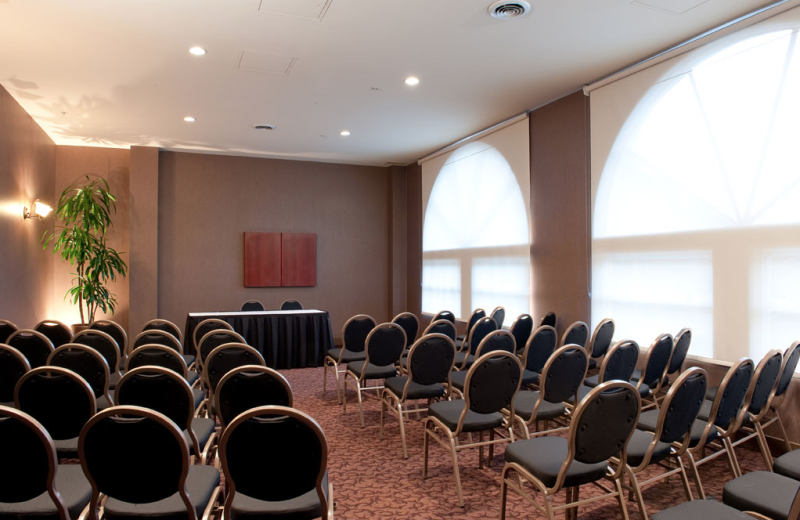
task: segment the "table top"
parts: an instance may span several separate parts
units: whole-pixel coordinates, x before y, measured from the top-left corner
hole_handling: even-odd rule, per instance
[[[315,309],[303,309],[301,310],[276,310],[254,311],[240,311],[218,312],[203,312],[189,313],[189,317],[204,317],[227,316],[275,316],[299,314],[327,314],[327,311]]]

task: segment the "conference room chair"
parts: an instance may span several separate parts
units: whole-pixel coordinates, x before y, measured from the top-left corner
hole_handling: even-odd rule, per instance
[[[339,370],[339,366],[355,361],[360,361],[366,359],[366,353],[364,352],[366,339],[369,333],[377,324],[373,317],[363,314],[352,316],[344,325],[342,333],[343,344],[341,348],[329,349],[323,361],[323,392],[327,392],[327,383],[328,371],[332,369],[335,380],[338,404],[342,404],[342,396],[340,384],[340,373],[343,377],[345,370]]]
[[[10,335],[20,329],[19,327],[10,321],[6,320],[0,319],[0,344],[5,343]]]
[[[419,330],[419,321],[416,315],[410,312],[402,312],[393,318],[392,322],[402,327],[406,335],[406,343],[404,351],[404,355],[407,353],[411,345],[413,345],[417,338]]]
[[[467,347],[465,343],[468,337],[469,333],[477,322],[478,321],[486,316],[486,311],[481,308],[476,308],[472,312],[465,328],[466,334],[462,335],[457,335],[455,341],[456,348],[459,350],[463,350]],[[434,321],[438,321],[433,319],[432,324]]]
[[[244,303],[241,307],[241,312],[260,312],[265,310],[264,306],[260,301],[256,300],[251,300]]]
[[[30,364],[31,368],[37,368],[47,364],[47,359],[54,349],[53,343],[44,335],[38,332],[27,329],[20,329],[10,335],[6,342],[10,346],[16,349],[23,354]]]
[[[205,413],[210,417],[216,417],[215,400],[215,394],[219,381],[230,371],[241,366],[250,365],[266,366],[265,360],[259,351],[245,344],[229,343],[218,347],[209,354],[203,367],[202,380],[207,392]]]
[[[729,505],[711,500],[696,500],[689,502],[685,502],[661,511],[653,516],[653,520],[752,520],[756,518],[764,519],[768,518],[752,511],[744,512]],[[790,509],[784,520],[800,520],[800,492],[791,497]]]
[[[117,343],[122,357],[120,361],[120,370],[124,369],[124,362],[129,352],[128,347],[128,339],[127,334],[123,327],[114,321],[106,320],[95,320],[88,328],[92,330],[98,330],[111,336]]]
[[[553,312],[549,312],[544,315],[540,321],[539,327],[544,326],[549,326],[555,328],[557,323],[557,315]]]
[[[524,438],[528,439],[539,435],[554,433],[566,429],[562,428],[548,429],[549,422],[565,416],[567,412],[565,402],[574,400],[588,369],[588,356],[585,350],[577,345],[568,345],[558,349],[547,360],[541,371],[541,380],[539,390],[535,391],[527,390],[520,390],[514,399],[515,413]],[[545,429],[541,431],[538,425],[545,422]]]
[[[208,464],[213,460],[215,453],[215,421],[205,418],[195,417],[194,395],[186,380],[174,371],[162,367],[152,366],[142,366],[127,372],[122,378],[114,395],[114,406],[136,406],[151,409],[163,414],[175,423],[183,433],[189,446],[190,454],[203,464]]]
[[[615,321],[607,318],[600,321],[594,330],[587,346],[587,350],[590,354],[589,365],[590,370],[597,368],[599,365],[599,361],[605,354],[611,345],[615,331]]]
[[[666,391],[670,384],[670,378],[681,372],[684,363],[691,344],[692,332],[690,328],[683,328],[674,338],[673,350],[666,376],[661,388],[662,393]]]
[[[53,343],[54,349],[64,344],[72,342],[73,337],[73,333],[70,327],[60,321],[54,320],[43,320],[36,324],[33,329],[34,330],[46,336]]]
[[[489,333],[498,330],[497,323],[490,317],[484,317],[477,321],[470,331],[467,341],[467,349],[457,352],[455,360],[455,370],[465,370],[469,368],[476,359],[475,354],[480,343]]]
[[[195,388],[195,384],[199,379],[199,374],[195,371],[189,371],[183,357],[176,351],[173,348],[162,345],[151,344],[153,345],[143,345],[134,350],[127,360],[125,368],[126,372],[145,366],[153,366],[162,367],[173,371],[185,379],[192,389],[194,401],[194,407],[198,415],[201,410],[201,405],[205,398],[205,394],[203,390],[199,388]]]
[[[165,319],[152,319],[145,323],[142,329],[142,331],[158,330],[170,333],[177,338],[180,343],[183,344],[183,335],[181,329],[174,323]]]
[[[385,423],[385,415],[387,410],[397,417],[400,430],[403,458],[408,458],[404,423],[408,414],[412,412],[408,407],[408,401],[416,404],[414,412],[418,414],[428,408],[420,409],[417,403],[421,400],[427,400],[429,407],[432,400],[447,397],[447,391],[451,386],[450,378],[454,363],[456,349],[452,339],[442,334],[426,334],[412,345],[407,360],[407,373],[404,375],[386,378],[381,396],[381,419],[380,438],[383,439]]]
[[[446,310],[442,310],[435,315],[431,321],[434,322],[440,320],[445,320],[449,321],[454,324],[456,323],[456,318],[453,312]]]
[[[691,440],[691,428],[700,409],[707,386],[707,375],[705,371],[696,367],[683,372],[669,391],[659,412],[655,430],[652,433],[637,429],[628,444],[626,473],[629,483],[627,487],[633,494],[637,502],[643,520],[648,520],[648,515],[642,492],[643,488],[657,482],[663,481],[673,475],[679,474],[688,501],[693,499],[689,482],[682,457],[689,447]],[[640,483],[637,476],[654,466],[659,466],[667,469],[654,475],[648,471],[650,477]],[[672,466],[666,466],[666,461],[672,461]]]
[[[524,348],[533,331],[533,318],[528,314],[520,314],[515,320],[509,329],[515,339],[515,343],[517,347],[517,354],[521,356]]]
[[[767,471],[753,471],[727,482],[723,489],[722,499],[723,503],[741,511],[745,511],[759,515],[774,520],[789,520],[789,518],[797,518],[798,514],[796,510],[797,495],[800,494],[800,482],[786,476]]]
[[[8,448],[4,450],[3,463],[0,467],[0,515],[6,518],[48,520],[77,520],[88,504],[91,496],[91,487],[78,464],[59,465],[55,444],[47,431],[33,416],[21,411],[0,405],[0,437]]]
[[[228,323],[223,320],[215,318],[209,318],[198,323],[194,330],[192,339],[195,352],[198,352],[198,346],[200,341],[205,335],[214,330],[220,330],[220,329],[233,331],[233,327]]]
[[[613,345],[609,350],[602,362],[598,373],[585,379],[583,384],[578,391],[578,400],[582,400],[589,393],[590,389],[599,386],[600,384],[614,380],[629,382],[636,367],[639,356],[639,348],[637,342],[630,340],[623,340]]]
[[[201,371],[206,357],[217,347],[229,343],[236,343],[247,344],[247,341],[239,334],[233,330],[223,329],[216,329],[209,332],[202,337],[198,343],[197,354],[197,368]]]
[[[220,440],[219,451],[227,488],[223,514],[224,519],[238,518],[313,519],[333,520],[334,515],[334,491],[327,472],[328,447],[325,435],[318,423],[305,413],[292,408],[277,406],[264,406],[247,411],[236,417],[223,432]]]
[[[673,351],[673,337],[669,334],[660,334],[653,342],[649,348],[645,356],[644,365],[644,372],[636,368],[631,377],[631,382],[634,383],[643,399],[648,399],[648,403],[642,407],[644,410],[654,407],[658,408],[658,404],[657,395],[660,391],[663,384]]]
[[[447,320],[439,320],[430,323],[427,328],[422,332],[422,337],[433,334],[440,334],[450,338],[457,346],[456,335],[456,328],[455,324]],[[401,359],[400,365],[401,369],[404,373],[407,372],[407,357],[405,354]]]
[[[782,420],[778,410],[786,400],[786,392],[792,379],[800,357],[800,341],[796,341],[784,352],[784,360],[779,381],[776,387],[775,394],[770,406],[771,416],[767,415],[762,418],[761,423],[762,430],[765,430],[769,426],[777,423],[785,451],[790,452],[792,448]]]
[[[501,520],[505,519],[508,489],[516,492],[550,520],[554,520],[556,511],[565,510],[567,519],[576,519],[579,505],[597,500],[598,496],[579,499],[579,486],[606,479],[613,483],[614,489],[603,487],[606,492],[602,497],[616,497],[623,517],[628,518],[625,498],[621,482],[627,461],[628,444],[633,435],[639,414],[641,401],[637,390],[629,383],[621,381],[608,381],[592,389],[585,399],[581,400],[574,412],[567,437],[549,436],[517,441],[509,445],[505,451],[505,465],[502,472],[501,491]],[[544,505],[539,504],[531,494],[522,488],[526,481],[532,489],[544,496]],[[566,505],[553,506],[553,498],[562,489],[566,490]],[[615,464],[609,461],[616,458]]]
[[[293,404],[293,395],[291,387],[287,379],[277,371],[268,367],[256,365],[244,365],[229,371],[218,383],[215,395],[215,407],[222,431],[239,415],[251,409],[263,406],[280,406],[292,408]]]
[[[15,407],[35,418],[47,431],[53,440],[59,458],[75,458],[78,454],[78,438],[83,427],[96,412],[96,403],[93,390],[86,381],[73,371],[59,367],[45,366],[30,370],[19,381],[15,389]]]
[[[532,385],[539,385],[540,373],[547,361],[554,352],[557,345],[558,339],[556,330],[552,326],[544,325],[536,329],[529,338],[523,350],[521,359],[524,369],[521,383],[523,387],[528,387]]]
[[[458,454],[460,450],[479,447],[479,468],[483,468],[485,446],[489,445],[489,463],[491,464],[494,444],[512,442],[514,438],[513,426],[515,421],[514,398],[520,386],[522,367],[516,355],[501,351],[488,353],[477,359],[468,372],[465,384],[464,398],[433,403],[429,406],[428,415],[424,422],[423,461],[423,480],[427,479],[429,440],[433,440],[450,451],[452,460],[459,507],[464,507],[458,460]],[[459,436],[463,433],[478,433],[480,439],[476,442],[460,443]],[[484,434],[489,431],[489,440],[484,440]],[[500,432],[500,439],[495,439],[495,432]],[[509,410],[506,415],[502,410]],[[515,444],[513,442],[506,450]]]
[[[501,351],[508,352],[512,354],[516,354],[516,346],[514,337],[509,331],[501,330],[493,330],[480,340],[475,351],[473,361],[481,356],[490,352]],[[454,390],[453,394],[463,394],[464,385],[466,380],[467,372],[464,368],[451,374],[451,390]]]
[[[379,383],[374,386],[367,386],[369,380],[381,380],[397,376],[396,364],[400,361],[406,342],[405,332],[399,325],[392,323],[383,323],[372,329],[366,339],[365,344],[365,360],[347,362],[343,383],[343,393],[342,397],[343,415],[347,413],[347,386],[348,376],[353,379],[357,395],[361,428],[365,427],[363,411],[363,404],[362,391],[369,390],[376,390],[378,397],[384,385]]]
[[[109,382],[109,390],[114,389],[121,376],[120,368],[121,354],[120,349],[116,341],[109,335],[99,330],[90,329],[86,329],[75,335],[73,339],[73,343],[80,344],[93,348],[103,356],[108,365],[110,373]]]
[[[504,307],[498,306],[493,310],[490,317],[496,321],[498,330],[502,328],[505,318],[506,311]]]
[[[793,450],[782,455],[775,459],[773,463],[773,471],[778,474],[800,481],[800,450]]]
[[[180,427],[166,416],[156,411],[136,406],[116,406],[95,414],[80,434],[80,453],[81,465],[92,486],[90,511],[97,511],[102,502],[103,518],[185,518],[189,520],[210,520],[221,497],[219,471],[211,465],[190,465],[190,448]],[[120,453],[120,446],[124,447],[123,456],[109,456],[109,453]],[[102,520],[94,514],[90,514],[89,520]]]
[[[102,410],[112,406],[113,398],[109,390],[109,382],[110,370],[104,357],[98,352],[92,348],[81,344],[68,343],[57,348],[49,356],[47,365],[63,368],[73,371],[85,380],[91,386],[96,402],[97,410]]]
[[[131,343],[131,351],[143,345],[158,344],[170,347],[177,351],[183,357],[186,362],[187,366],[191,368],[195,361],[195,356],[190,354],[186,354],[180,341],[176,336],[166,331],[153,329],[144,331],[138,334]]]
[[[303,310],[303,306],[300,302],[296,300],[291,299],[283,302],[281,306],[280,310]]]
[[[0,343],[0,406],[14,407],[14,390],[18,381],[21,379],[24,374],[31,370],[30,364],[23,354],[14,348],[4,344]]]
[[[581,321],[577,321],[568,327],[563,336],[560,346],[571,344],[576,344],[584,348],[585,348],[589,337],[589,330],[587,324]]]

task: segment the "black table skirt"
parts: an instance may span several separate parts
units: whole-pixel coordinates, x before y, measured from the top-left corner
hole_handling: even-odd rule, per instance
[[[195,327],[203,320],[213,318],[220,319],[230,324],[236,332],[243,336],[249,345],[257,349],[264,357],[267,366],[278,369],[314,367],[321,366],[328,349],[334,348],[334,340],[328,312],[322,311],[318,313],[284,314],[276,315],[241,314],[231,315],[208,315],[200,317],[187,316],[184,338],[185,350],[193,350],[193,335]]]

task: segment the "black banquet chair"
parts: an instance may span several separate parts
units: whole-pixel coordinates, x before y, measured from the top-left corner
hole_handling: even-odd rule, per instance
[[[470,332],[477,321],[487,316],[486,315],[485,309],[479,308],[474,309],[467,322],[465,330],[466,334],[457,336],[455,342],[457,349],[462,351],[465,346],[464,343],[467,339]],[[433,320],[432,323],[437,320]]]
[[[60,321],[54,320],[43,320],[34,326],[34,330],[46,336],[53,343],[54,349],[64,344],[72,342],[73,337],[73,333],[70,327]]]
[[[31,370],[30,364],[22,353],[10,346],[0,343],[0,405],[10,407],[14,407],[14,391],[17,383],[27,372]]]
[[[549,326],[555,328],[557,323],[557,315],[553,312],[548,312],[541,318],[539,326]]]
[[[171,370],[184,378],[191,387],[194,398],[194,406],[198,413],[205,398],[205,394],[201,388],[195,388],[195,384],[199,379],[199,374],[194,371],[189,371],[186,365],[184,358],[177,353],[174,349],[161,345],[152,344],[154,345],[142,345],[132,352],[126,363],[125,370],[128,372],[137,368],[147,366],[153,366],[162,367]]]
[[[434,322],[440,320],[445,320],[449,321],[454,324],[456,323],[456,318],[453,312],[447,310],[443,310],[435,314],[431,322]]]
[[[475,350],[474,357],[476,359],[489,352],[502,351],[508,352],[512,354],[516,354],[516,346],[514,337],[509,331],[503,330],[495,330],[490,332],[484,337],[483,337]],[[460,370],[451,373],[451,388],[454,394],[463,394],[464,385],[466,380],[467,370]]]
[[[415,342],[417,338],[419,330],[419,321],[416,315],[410,312],[402,312],[393,318],[392,322],[402,327],[406,334],[406,342],[404,354],[407,354],[408,350]]]
[[[177,351],[185,360],[188,367],[191,367],[195,361],[195,356],[190,354],[186,354],[184,350],[181,342],[175,335],[165,331],[157,329],[152,329],[143,331],[135,337],[131,344],[132,351],[140,346],[148,344],[158,344],[170,347]]]
[[[560,346],[571,344],[576,344],[586,349],[586,345],[589,338],[589,332],[588,325],[581,321],[577,321],[568,327],[563,336]]]
[[[246,340],[239,334],[232,330],[224,329],[215,329],[203,336],[198,343],[197,354],[197,367],[201,372],[206,358],[216,347],[229,343],[236,343],[247,344]]]
[[[228,372],[218,383],[215,395],[215,408],[223,431],[238,415],[251,409],[263,406],[282,406],[291,408],[293,404],[293,394],[288,380],[276,370],[268,367],[256,365],[244,365]]]
[[[498,330],[501,329],[505,320],[505,316],[506,312],[504,307],[499,306],[492,310],[491,318],[495,320]]]
[[[260,312],[265,310],[264,306],[260,301],[256,300],[251,300],[244,303],[241,308],[241,312]]]
[[[223,517],[227,519],[247,518],[314,519],[332,520],[334,513],[333,485],[329,480],[327,470],[328,448],[324,432],[312,418],[297,409],[278,406],[265,406],[249,410],[236,417],[227,427],[221,437],[219,451],[227,488]]]
[[[0,406],[0,437],[9,449],[4,450],[3,463],[0,467],[0,516],[4,518],[47,520],[77,520],[88,504],[91,496],[91,486],[83,474],[79,465],[73,464],[59,465],[55,446],[46,429],[32,416],[16,409]]]
[[[533,318],[528,314],[521,314],[512,324],[509,330],[514,337],[518,354],[521,354],[533,331]]]
[[[109,388],[110,371],[106,361],[101,354],[92,348],[81,344],[68,343],[57,348],[48,359],[48,365],[59,367],[71,370],[83,378],[91,387],[95,396],[97,409],[102,410],[112,406],[113,400]]]
[[[160,330],[169,333],[176,337],[181,344],[183,344],[183,337],[181,329],[174,323],[165,319],[152,319],[145,323],[141,331]]]
[[[228,323],[222,320],[214,318],[209,318],[198,323],[194,330],[192,340],[195,351],[196,352],[201,339],[210,332],[214,330],[223,329],[233,331],[233,327]]]
[[[589,341],[587,349],[590,355],[589,366],[590,370],[595,368],[599,365],[599,361],[605,354],[611,345],[615,331],[615,322],[611,319],[606,318],[600,321],[596,327]]]
[[[247,365],[253,365],[266,366],[265,360],[259,351],[245,344],[229,343],[218,347],[210,353],[203,368],[202,380],[208,393],[207,401],[210,415],[215,417],[215,394],[218,384],[227,373],[236,368]]]
[[[280,310],[303,310],[303,306],[300,302],[296,300],[291,299],[283,302],[281,306]]]
[[[220,473],[215,467],[208,465],[190,465],[190,452],[185,436],[178,426],[166,416],[154,410],[136,406],[116,406],[98,413],[87,423],[80,436],[79,447],[82,468],[92,484],[91,511],[96,511],[103,497],[103,518],[184,518],[188,520],[210,520],[220,497]],[[118,452],[121,445],[125,447],[124,457],[108,456]],[[90,515],[90,520],[99,520],[96,515]]]
[[[128,354],[128,339],[126,331],[117,322],[106,320],[96,320],[89,327],[90,330],[98,330],[104,332],[113,338],[117,343],[117,344],[124,359]],[[120,369],[124,366],[124,362],[122,359],[120,365]]]
[[[10,321],[6,320],[0,319],[0,343],[5,343],[10,335],[20,329],[18,326]]]
[[[6,343],[10,346],[16,349],[24,355],[30,364],[31,368],[37,368],[47,364],[47,359],[54,349],[53,343],[44,335],[36,331],[25,329],[20,329],[9,336]]]
[[[532,333],[524,347],[521,358],[524,369],[523,371],[522,386],[526,387],[532,385],[538,385],[540,378],[540,373],[548,360],[555,350],[558,340],[557,333],[555,329],[551,326],[544,325],[539,327]]]
[[[783,365],[781,369],[781,375],[775,390],[774,396],[769,406],[772,417],[769,413],[762,417],[760,426],[762,430],[775,423],[778,425],[784,447],[787,453],[793,450],[778,410],[785,401],[786,396],[786,392],[792,379],[800,357],[800,341],[795,341],[784,353],[783,360]]]
[[[476,359],[475,355],[478,347],[485,337],[492,332],[498,330],[497,323],[490,317],[484,317],[477,321],[469,332],[467,343],[468,348],[462,351],[456,353],[455,365],[457,370],[465,370],[469,368]]]
[[[120,368],[121,352],[117,342],[109,335],[99,330],[87,329],[77,333],[73,339],[73,343],[85,345],[90,347],[99,352],[105,359],[108,365],[110,373],[109,386],[110,391],[114,389],[121,376]]]
[[[366,359],[365,346],[365,341],[370,332],[377,324],[372,317],[364,314],[360,314],[349,318],[343,327],[342,336],[343,346],[339,348],[329,349],[323,362],[323,392],[327,392],[327,385],[328,371],[332,369],[334,375],[337,395],[337,401],[341,404],[343,399],[339,380],[340,374],[344,375],[344,370],[339,370],[340,365]]]

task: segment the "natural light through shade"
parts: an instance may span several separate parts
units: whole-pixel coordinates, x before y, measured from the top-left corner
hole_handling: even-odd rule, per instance
[[[766,31],[751,27],[746,33],[734,34],[708,48],[701,48],[592,92],[593,260],[592,322],[596,323],[606,316],[616,319],[618,338],[629,337],[647,345],[661,331],[676,334],[681,327],[692,327],[694,334],[690,354],[732,361],[747,354],[757,360],[773,347],[784,350],[800,337],[800,213],[797,208],[800,192],[800,53],[797,30]],[[800,13],[784,13],[783,27],[790,18],[800,28]],[[616,135],[616,141],[594,135]]]

